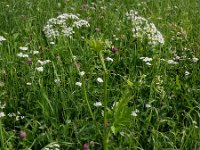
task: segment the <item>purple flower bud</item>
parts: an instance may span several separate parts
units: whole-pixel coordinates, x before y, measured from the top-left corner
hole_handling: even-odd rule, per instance
[[[86,142],[83,146],[83,150],[89,150],[89,144],[87,143]]]
[[[23,138],[24,138],[28,135],[27,134],[25,131],[21,131],[20,133],[20,137]]]
[[[111,51],[115,53],[116,52],[118,51],[118,48],[114,47],[113,48],[112,46]]]

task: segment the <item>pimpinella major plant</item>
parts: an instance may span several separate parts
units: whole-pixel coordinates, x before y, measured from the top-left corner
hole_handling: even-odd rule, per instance
[[[121,128],[127,127],[127,126],[132,120],[131,118],[130,120],[131,114],[131,112],[132,108],[129,108],[128,105],[129,101],[132,99],[133,91],[133,84],[130,80],[123,78],[125,84],[125,88],[122,95],[120,99],[115,101],[113,104],[113,106],[109,106],[108,103],[109,98],[110,100],[109,93],[110,89],[108,87],[109,79],[111,76],[110,72],[107,68],[106,66],[104,52],[111,49],[112,43],[107,40],[97,39],[99,40],[93,39],[89,40],[85,40],[91,48],[91,49],[96,51],[97,55],[99,56],[99,60],[102,66],[104,90],[103,89],[104,94],[103,105],[104,108],[102,116],[103,116],[103,144],[104,150],[108,150],[109,148],[109,138],[113,135],[115,135],[121,131]]]

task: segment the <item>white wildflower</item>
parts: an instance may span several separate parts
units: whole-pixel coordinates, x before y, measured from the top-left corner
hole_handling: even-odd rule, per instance
[[[34,56],[35,54],[39,54],[39,51],[33,51]]]
[[[193,57],[192,60],[193,62],[197,62],[199,59],[195,57]]]
[[[2,36],[0,36],[0,44],[1,46],[1,42],[6,41],[6,39]]]
[[[4,112],[0,112],[0,118],[5,117],[5,113]]]
[[[174,60],[168,60],[167,63],[173,65],[179,64],[177,63],[179,62],[175,62]]]
[[[88,27],[90,26],[88,22],[88,21],[81,19],[78,17],[79,15],[68,13],[70,14],[65,13],[58,16],[59,17],[49,19],[46,25],[47,26],[44,26],[43,30],[46,36],[46,37],[50,39],[50,41],[53,41],[56,37],[63,36],[67,37],[72,38],[72,34],[75,32],[74,29],[75,28],[80,29],[78,28],[84,27],[82,26]],[[54,42],[49,43],[52,44],[54,44]]]
[[[186,71],[185,70],[185,74],[186,76],[190,75],[190,72]]]
[[[29,86],[33,84],[29,82],[27,82],[26,85],[30,85]]]
[[[145,62],[151,62],[152,60],[152,58],[146,57],[140,57],[140,59],[141,59]]]
[[[100,102],[95,102],[94,105],[96,107],[101,107],[102,105],[102,103]]]
[[[134,111],[132,111],[131,115],[134,116],[138,116],[136,112]]]
[[[51,45],[54,45],[56,43],[54,42],[50,42]]]
[[[44,70],[45,69],[41,66],[42,67],[38,67],[35,69],[39,72],[43,72]]]
[[[192,121],[193,124],[197,125],[197,122],[196,121]]]
[[[77,82],[74,84],[80,87],[82,86],[82,83],[81,82]]]
[[[79,21],[75,21],[73,24],[73,27],[75,27],[79,29],[80,28],[83,26],[88,27],[90,27],[90,23],[89,25],[88,21],[84,20],[77,20]]]
[[[137,109],[134,110],[136,111],[132,111],[131,115],[134,116],[138,116],[139,110]]]
[[[151,66],[151,63],[147,62],[146,65]]]
[[[45,65],[51,62],[50,60],[46,60],[44,61],[38,60],[37,62],[41,64],[41,65]]]
[[[148,104],[145,104],[146,109],[147,108],[151,108],[151,105],[147,103]]]
[[[28,47],[19,47],[20,50],[27,51],[28,49]]]
[[[56,79],[53,81],[57,84],[58,84],[62,81],[59,79],[60,78]]]
[[[113,59],[109,57],[108,58],[107,56],[106,61],[110,61],[113,62]]]
[[[85,73],[86,72],[82,71],[80,72],[79,73],[80,77],[81,76],[85,75]]]
[[[147,38],[149,44],[153,46],[155,46],[159,44],[164,44],[164,39],[161,33],[160,32],[153,23],[149,23],[148,20],[140,16],[139,16],[137,11],[132,10],[128,13],[126,13],[126,15],[128,20],[131,20],[132,25],[133,29],[132,27],[133,36],[134,38],[138,38],[142,40],[145,38]]]
[[[30,56],[28,54],[24,54],[21,52],[17,54],[18,57],[27,58]]]
[[[97,82],[102,83],[103,83],[103,79],[99,77],[97,78]]]

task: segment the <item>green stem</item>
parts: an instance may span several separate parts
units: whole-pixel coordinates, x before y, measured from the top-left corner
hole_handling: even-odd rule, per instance
[[[95,120],[95,118],[91,108],[88,100],[87,91],[85,85],[84,77],[81,77],[82,87],[82,89],[85,101],[86,101],[87,105],[88,108],[91,116],[94,122]],[[69,48],[70,52],[70,53],[73,59],[73,55],[74,56],[72,51],[71,48]],[[76,65],[77,63],[75,59],[74,58],[73,60]],[[79,68],[77,68],[78,72],[80,72]]]
[[[91,116],[94,122],[95,120],[95,118],[89,103],[86,89],[85,84],[84,78],[82,77],[81,76],[82,84],[82,89],[85,100],[87,104],[87,106],[89,110]]]
[[[104,60],[103,56],[102,51],[99,52],[99,56],[104,72],[104,129],[103,140],[104,150],[108,150],[109,133],[108,127],[107,114],[107,103],[108,93],[107,89],[108,85],[108,74],[106,66]]]

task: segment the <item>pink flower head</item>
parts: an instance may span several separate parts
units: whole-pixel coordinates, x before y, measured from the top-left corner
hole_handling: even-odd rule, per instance
[[[20,133],[20,137],[23,138],[24,138],[28,135],[27,134],[25,131],[21,131]]]
[[[118,48],[114,47],[113,48],[112,46],[111,51],[115,53],[116,52],[118,51]]]
[[[89,144],[87,143],[85,143],[82,148],[84,150],[89,150]]]

